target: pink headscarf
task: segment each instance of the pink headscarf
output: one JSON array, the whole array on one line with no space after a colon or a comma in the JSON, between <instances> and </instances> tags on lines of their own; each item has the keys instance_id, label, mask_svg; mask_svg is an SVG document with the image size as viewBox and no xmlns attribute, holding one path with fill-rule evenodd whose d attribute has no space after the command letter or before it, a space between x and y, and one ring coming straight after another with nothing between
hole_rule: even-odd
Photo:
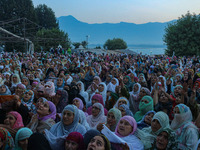
<instances>
[{"instance_id":1,"label":"pink headscarf","mask_svg":"<svg viewBox=\"0 0 200 150\"><path fill-rule=\"evenodd\" d=\"M80 101L79 102L79 108L77 109L83 110L84 106L82 100L79 98L77 97L73 99L73 101L76 100Z\"/></svg>"},{"instance_id":2,"label":"pink headscarf","mask_svg":"<svg viewBox=\"0 0 200 150\"><path fill-rule=\"evenodd\" d=\"M16 121L12 128L13 129L18 129L22 127L24 127L24 126L23 122L22 117L19 113L15 111L10 111L12 112L7 113L13 115L16 119Z\"/></svg>"},{"instance_id":3,"label":"pink headscarf","mask_svg":"<svg viewBox=\"0 0 200 150\"><path fill-rule=\"evenodd\" d=\"M103 98L101 94L96 94L92 96L92 100L93 99L99 100L97 101L104 106ZM90 106L87 110L88 115L91 115L92 110L92 106ZM108 112L108 111L104 108L104 113L106 117Z\"/></svg>"},{"instance_id":4,"label":"pink headscarf","mask_svg":"<svg viewBox=\"0 0 200 150\"><path fill-rule=\"evenodd\" d=\"M135 132L137 128L137 124L134 118L130 116L126 116L122 117L119 121L115 130L115 134L120 137L124 137L118 133L118 128L121 120L125 120L129 122L129 124L133 127L133 131L127 136L132 135L135 133Z\"/></svg>"}]
</instances>

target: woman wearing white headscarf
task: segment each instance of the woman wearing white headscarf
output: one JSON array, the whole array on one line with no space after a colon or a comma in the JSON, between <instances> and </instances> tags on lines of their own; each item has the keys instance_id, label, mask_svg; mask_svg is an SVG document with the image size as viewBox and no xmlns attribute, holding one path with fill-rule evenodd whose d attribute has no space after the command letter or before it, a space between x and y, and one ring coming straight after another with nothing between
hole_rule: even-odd
<instances>
[{"instance_id":1,"label":"woman wearing white headscarf","mask_svg":"<svg viewBox=\"0 0 200 150\"><path fill-rule=\"evenodd\" d=\"M77 83L78 89L79 87L80 93L79 94L84 98L87 105L88 105L89 101L89 96L87 92L85 92L85 90L83 82L79 81Z\"/></svg>"},{"instance_id":2,"label":"woman wearing white headscarf","mask_svg":"<svg viewBox=\"0 0 200 150\"><path fill-rule=\"evenodd\" d=\"M101 82L98 87L98 89L96 89L95 93L92 94L90 100L91 102L92 100L92 96L96 94L96 93L100 93L102 95L104 104L104 106L106 101L107 95L107 87L105 83L103 82Z\"/></svg>"},{"instance_id":3,"label":"woman wearing white headscarf","mask_svg":"<svg viewBox=\"0 0 200 150\"><path fill-rule=\"evenodd\" d=\"M81 110L79 108L79 123L83 125L85 127L86 131L90 130L90 127L88 123L87 122L85 113Z\"/></svg>"},{"instance_id":4,"label":"woman wearing white headscarf","mask_svg":"<svg viewBox=\"0 0 200 150\"><path fill-rule=\"evenodd\" d=\"M111 91L111 92L115 93L115 90L116 86L119 86L119 82L117 78L113 78L109 84L107 86L107 91Z\"/></svg>"},{"instance_id":5,"label":"woman wearing white headscarf","mask_svg":"<svg viewBox=\"0 0 200 150\"><path fill-rule=\"evenodd\" d=\"M95 103L94 105L93 103L92 110L92 115L91 115L87 117L87 121L90 127L94 129L96 129L97 125L100 123L105 123L106 121L106 116L104 114L104 109L103 105L99 103Z\"/></svg>"}]
</instances>

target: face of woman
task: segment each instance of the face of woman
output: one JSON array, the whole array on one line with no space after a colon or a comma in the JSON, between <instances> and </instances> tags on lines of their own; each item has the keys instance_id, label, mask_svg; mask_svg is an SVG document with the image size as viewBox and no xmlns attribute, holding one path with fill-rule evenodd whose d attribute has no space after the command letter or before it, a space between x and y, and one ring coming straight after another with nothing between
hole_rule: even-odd
<instances>
[{"instance_id":1,"label":"face of woman","mask_svg":"<svg viewBox=\"0 0 200 150\"><path fill-rule=\"evenodd\" d=\"M75 99L74 101L73 99L73 103L78 109L80 105L80 104L79 100Z\"/></svg>"},{"instance_id":2,"label":"face of woman","mask_svg":"<svg viewBox=\"0 0 200 150\"><path fill-rule=\"evenodd\" d=\"M123 99L118 102L118 107L123 104L127 104L126 100L123 100Z\"/></svg>"},{"instance_id":3,"label":"face of woman","mask_svg":"<svg viewBox=\"0 0 200 150\"><path fill-rule=\"evenodd\" d=\"M24 96L24 101L26 102L32 97L33 93L32 91L29 91L25 93Z\"/></svg>"},{"instance_id":4,"label":"face of woman","mask_svg":"<svg viewBox=\"0 0 200 150\"><path fill-rule=\"evenodd\" d=\"M44 102L42 102L38 105L37 112L38 113L40 117L46 116L50 114L49 105L49 103L47 102L42 103Z\"/></svg>"},{"instance_id":5,"label":"face of woman","mask_svg":"<svg viewBox=\"0 0 200 150\"><path fill-rule=\"evenodd\" d=\"M19 146L20 147L24 150L26 150L28 145L28 139L30 138L26 138L26 139L21 140L18 142Z\"/></svg>"},{"instance_id":6,"label":"face of woman","mask_svg":"<svg viewBox=\"0 0 200 150\"><path fill-rule=\"evenodd\" d=\"M168 99L164 92L162 92L160 96L160 97L159 101L163 103L167 103L168 101Z\"/></svg>"},{"instance_id":7,"label":"face of woman","mask_svg":"<svg viewBox=\"0 0 200 150\"><path fill-rule=\"evenodd\" d=\"M95 106L92 106L92 115L95 117L99 114L100 110L100 109Z\"/></svg>"},{"instance_id":8,"label":"face of woman","mask_svg":"<svg viewBox=\"0 0 200 150\"><path fill-rule=\"evenodd\" d=\"M106 80L108 83L111 79L111 77L109 76L108 77L107 75Z\"/></svg>"},{"instance_id":9,"label":"face of woman","mask_svg":"<svg viewBox=\"0 0 200 150\"><path fill-rule=\"evenodd\" d=\"M120 107L119 110L121 111L122 117L126 115L126 112L124 108L122 107Z\"/></svg>"},{"instance_id":10,"label":"face of woman","mask_svg":"<svg viewBox=\"0 0 200 150\"><path fill-rule=\"evenodd\" d=\"M114 126L116 123L115 117L113 113L111 111L109 114L108 112L107 119L107 124L111 126Z\"/></svg>"},{"instance_id":11,"label":"face of woman","mask_svg":"<svg viewBox=\"0 0 200 150\"><path fill-rule=\"evenodd\" d=\"M77 85L80 91L82 90L81 83L78 83Z\"/></svg>"},{"instance_id":12,"label":"face of woman","mask_svg":"<svg viewBox=\"0 0 200 150\"><path fill-rule=\"evenodd\" d=\"M17 81L17 77L15 76L12 77L14 83L18 82Z\"/></svg>"},{"instance_id":13,"label":"face of woman","mask_svg":"<svg viewBox=\"0 0 200 150\"><path fill-rule=\"evenodd\" d=\"M181 94L182 90L183 89L179 86L175 88L174 91L174 95L177 96Z\"/></svg>"},{"instance_id":14,"label":"face of woman","mask_svg":"<svg viewBox=\"0 0 200 150\"><path fill-rule=\"evenodd\" d=\"M153 132L154 132L158 131L161 127L161 126L158 120L157 119L153 119L155 120L152 120L151 124L151 128Z\"/></svg>"},{"instance_id":15,"label":"face of woman","mask_svg":"<svg viewBox=\"0 0 200 150\"><path fill-rule=\"evenodd\" d=\"M10 127L11 128L12 128L16 121L16 119L13 115L9 114L5 117L7 118L4 120L4 124Z\"/></svg>"},{"instance_id":16,"label":"face of woman","mask_svg":"<svg viewBox=\"0 0 200 150\"><path fill-rule=\"evenodd\" d=\"M87 150L105 150L105 143L102 137L98 136L95 136L92 140L91 138L90 144L89 142Z\"/></svg>"},{"instance_id":17,"label":"face of woman","mask_svg":"<svg viewBox=\"0 0 200 150\"><path fill-rule=\"evenodd\" d=\"M6 92L6 88L5 85L1 85L3 86L0 86L0 93L5 93Z\"/></svg>"},{"instance_id":18,"label":"face of woman","mask_svg":"<svg viewBox=\"0 0 200 150\"><path fill-rule=\"evenodd\" d=\"M100 101L96 99L92 99L92 105L99 102Z\"/></svg>"},{"instance_id":19,"label":"face of woman","mask_svg":"<svg viewBox=\"0 0 200 150\"><path fill-rule=\"evenodd\" d=\"M154 113L149 113L149 114L145 116L144 122L149 125L151 125L151 122L154 115Z\"/></svg>"},{"instance_id":20,"label":"face of woman","mask_svg":"<svg viewBox=\"0 0 200 150\"><path fill-rule=\"evenodd\" d=\"M28 83L27 79L22 79L22 85L23 83L26 87L28 84Z\"/></svg>"},{"instance_id":21,"label":"face of woman","mask_svg":"<svg viewBox=\"0 0 200 150\"><path fill-rule=\"evenodd\" d=\"M161 132L157 137L156 141L156 145L157 149L161 150L165 150L167 148L168 142L168 133L166 132Z\"/></svg>"},{"instance_id":22,"label":"face of woman","mask_svg":"<svg viewBox=\"0 0 200 150\"><path fill-rule=\"evenodd\" d=\"M75 142L70 140L66 140L65 145L65 150L77 150L78 148L78 143Z\"/></svg>"},{"instance_id":23,"label":"face of woman","mask_svg":"<svg viewBox=\"0 0 200 150\"><path fill-rule=\"evenodd\" d=\"M136 92L137 92L139 88L138 84L135 84L133 89L135 93Z\"/></svg>"},{"instance_id":24,"label":"face of woman","mask_svg":"<svg viewBox=\"0 0 200 150\"><path fill-rule=\"evenodd\" d=\"M126 76L123 81L125 82L123 83L127 83L128 82L128 78Z\"/></svg>"},{"instance_id":25,"label":"face of woman","mask_svg":"<svg viewBox=\"0 0 200 150\"><path fill-rule=\"evenodd\" d=\"M146 96L146 91L143 89L142 89L139 94L140 99L141 98L145 96Z\"/></svg>"},{"instance_id":26,"label":"face of woman","mask_svg":"<svg viewBox=\"0 0 200 150\"><path fill-rule=\"evenodd\" d=\"M124 120L120 120L117 131L118 131L119 134L123 136L128 136L133 130L133 128L128 121Z\"/></svg>"},{"instance_id":27,"label":"face of woman","mask_svg":"<svg viewBox=\"0 0 200 150\"><path fill-rule=\"evenodd\" d=\"M117 83L115 79L112 79L111 83L114 85Z\"/></svg>"},{"instance_id":28,"label":"face of woman","mask_svg":"<svg viewBox=\"0 0 200 150\"><path fill-rule=\"evenodd\" d=\"M58 78L57 81L57 86L62 86L63 82L63 79L62 78Z\"/></svg>"},{"instance_id":29,"label":"face of woman","mask_svg":"<svg viewBox=\"0 0 200 150\"><path fill-rule=\"evenodd\" d=\"M176 114L180 114L179 108L177 107L175 107L174 113Z\"/></svg>"},{"instance_id":30,"label":"face of woman","mask_svg":"<svg viewBox=\"0 0 200 150\"><path fill-rule=\"evenodd\" d=\"M104 88L104 87L101 83L98 87L99 92L103 92Z\"/></svg>"},{"instance_id":31,"label":"face of woman","mask_svg":"<svg viewBox=\"0 0 200 150\"><path fill-rule=\"evenodd\" d=\"M99 82L98 78L94 78L93 81L94 82L97 84L99 84Z\"/></svg>"},{"instance_id":32,"label":"face of woman","mask_svg":"<svg viewBox=\"0 0 200 150\"><path fill-rule=\"evenodd\" d=\"M73 123L74 117L74 113L70 112L72 111L65 110L63 113L63 124L67 126Z\"/></svg>"}]
</instances>

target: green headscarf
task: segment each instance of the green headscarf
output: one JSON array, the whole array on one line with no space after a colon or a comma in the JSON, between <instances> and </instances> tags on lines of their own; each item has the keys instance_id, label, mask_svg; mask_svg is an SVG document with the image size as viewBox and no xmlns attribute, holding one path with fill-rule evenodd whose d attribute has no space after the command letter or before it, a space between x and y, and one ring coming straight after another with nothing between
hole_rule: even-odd
<instances>
[{"instance_id":1,"label":"green headscarf","mask_svg":"<svg viewBox=\"0 0 200 150\"><path fill-rule=\"evenodd\" d=\"M109 110L108 114L111 113L113 113L116 121L116 124L115 125L110 127L110 130L114 132L118 122L119 122L120 118L122 117L121 112L120 110L116 108L113 108Z\"/></svg>"},{"instance_id":2,"label":"green headscarf","mask_svg":"<svg viewBox=\"0 0 200 150\"><path fill-rule=\"evenodd\" d=\"M171 128L167 127L163 129L159 132L158 137L160 133L165 132L168 134L168 143L166 149L167 150L177 150L178 149L178 145L177 141L175 137L176 137L175 133ZM156 138L153 146L150 150L157 150L156 143Z\"/></svg>"},{"instance_id":3,"label":"green headscarf","mask_svg":"<svg viewBox=\"0 0 200 150\"><path fill-rule=\"evenodd\" d=\"M135 113L134 117L137 123L138 122L139 122L148 111L150 111L154 110L153 105L153 98L150 96L144 96L140 102L139 104L139 111ZM150 103L145 104L144 102L141 102L143 99L144 101L144 99L148 101Z\"/></svg>"}]
</instances>

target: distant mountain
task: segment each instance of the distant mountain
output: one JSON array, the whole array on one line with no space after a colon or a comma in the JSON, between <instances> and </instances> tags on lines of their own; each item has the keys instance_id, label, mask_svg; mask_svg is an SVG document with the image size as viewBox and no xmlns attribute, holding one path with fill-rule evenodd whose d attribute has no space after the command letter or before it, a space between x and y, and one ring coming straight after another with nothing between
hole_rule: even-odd
<instances>
[{"instance_id":1,"label":"distant mountain","mask_svg":"<svg viewBox=\"0 0 200 150\"><path fill-rule=\"evenodd\" d=\"M101 44L99 45L104 44L107 39L120 38L121 38L126 41L128 45L163 45L163 40L164 30L168 23L171 23L169 22L161 23L157 22L153 22L142 24L138 24L122 22L118 23L110 23L94 24L90 24L83 22L79 21L75 18L72 16L62 16L58 18L60 29L68 33L70 38L72 42L80 42L86 40L86 35L89 35L89 44L93 44L96 45Z\"/></svg>"}]
</instances>

